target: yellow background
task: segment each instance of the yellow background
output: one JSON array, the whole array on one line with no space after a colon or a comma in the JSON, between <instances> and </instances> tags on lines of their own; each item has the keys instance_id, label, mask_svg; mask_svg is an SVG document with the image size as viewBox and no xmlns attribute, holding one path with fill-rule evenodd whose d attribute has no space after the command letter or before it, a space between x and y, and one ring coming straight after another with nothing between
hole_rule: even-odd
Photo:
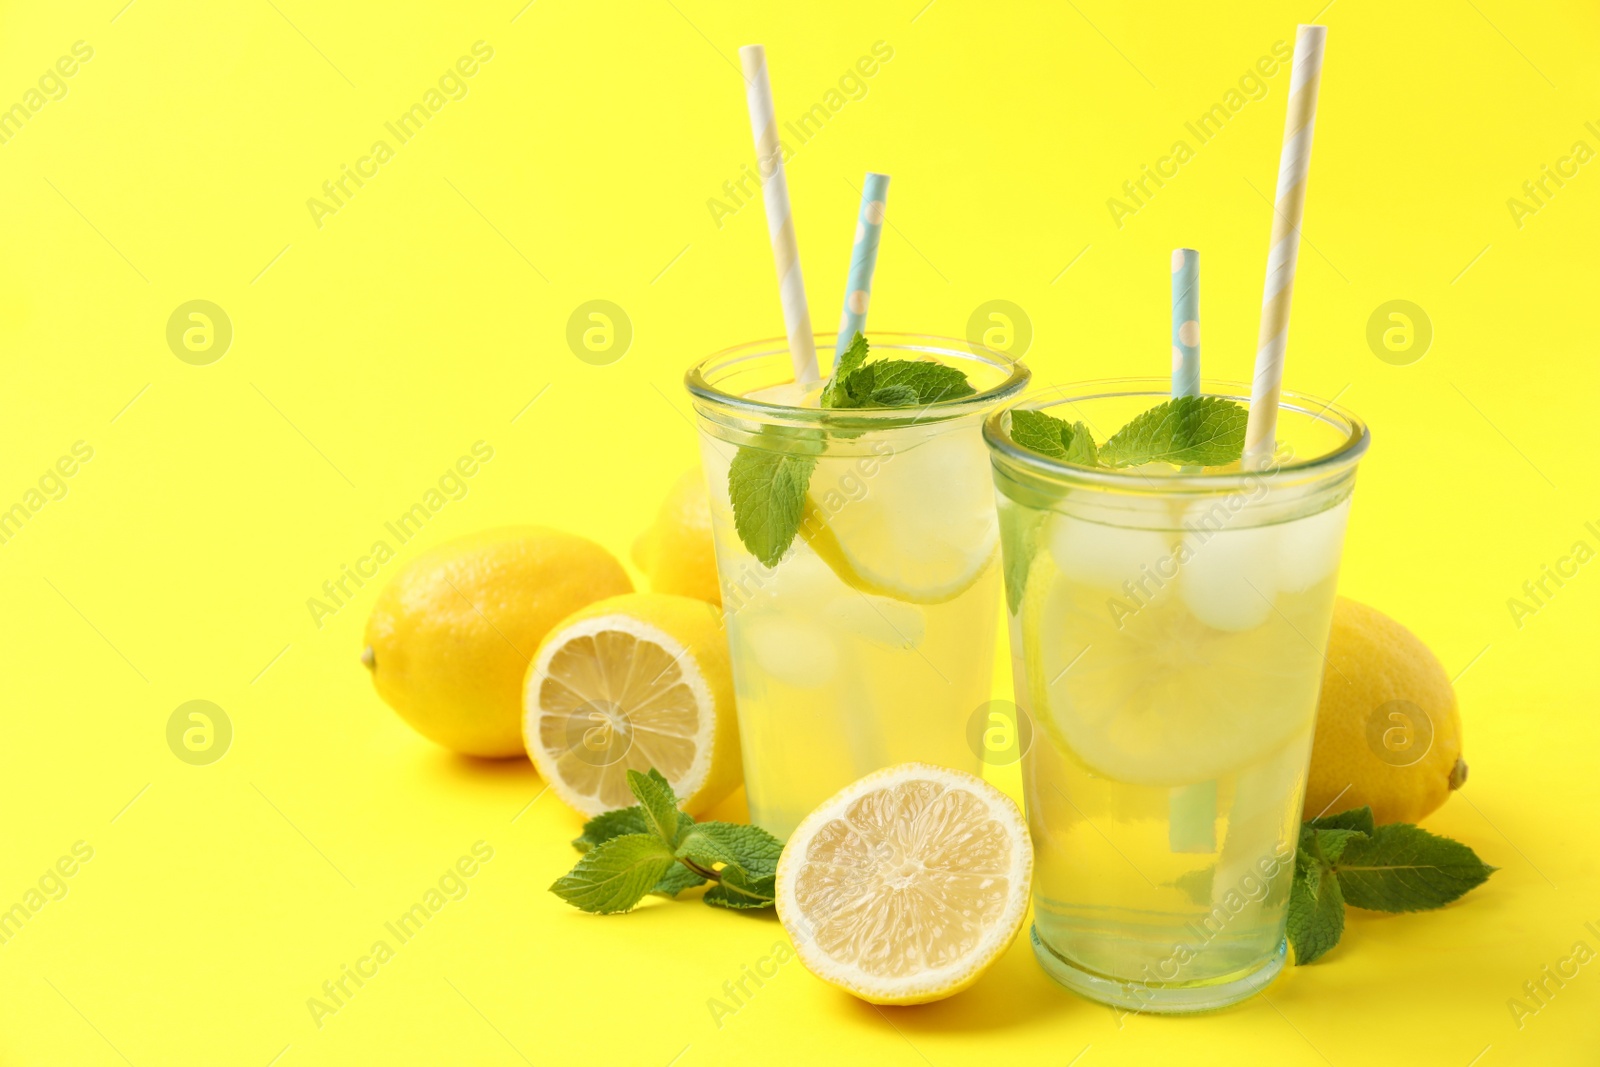
<instances>
[{"instance_id":1,"label":"yellow background","mask_svg":"<svg viewBox=\"0 0 1600 1067\"><path fill-rule=\"evenodd\" d=\"M1105 204L1272 49L1317 5L896 2L763 5L680 0L325 4L294 0L100 0L2 5L0 106L19 100L80 39L94 54L0 149L5 254L0 257L0 505L10 507L78 440L95 453L1 550L4 732L0 739L0 907L9 907L80 840L94 855L0 952L0 1060L7 1064L618 1063L1148 1063L1594 1063L1600 1043L1600 965L1587 966L1519 1029L1506 1002L1581 940L1600 950L1600 878L1593 848L1600 564L1588 564L1519 628L1506 602L1581 539L1600 549L1594 322L1600 163L1588 163L1519 227L1506 201L1600 125L1594 5L1337 0L1320 15L1330 28L1288 367L1289 387L1342 401L1373 424L1346 552L1342 590L1407 622L1459 677L1471 782L1427 825L1466 842L1502 870L1456 907L1414 916L1353 915L1341 946L1246 1005L1205 1019L1126 1019L1053 987L1020 941L978 987L935 1007L876 1011L789 965L719 1028L706 1004L783 936L775 920L655 901L628 917L584 917L544 890L571 862L577 825L524 763L458 760L415 736L378 700L356 658L373 583L318 628L305 604L480 439L495 455L401 554L480 527L531 520L583 532L622 555L695 449L680 377L690 361L782 328L762 214L754 204L716 224L706 202L753 160L736 48L766 42L779 116L797 118L882 40L894 55L793 159L788 173L816 324L836 323L860 179L868 168L893 174L872 324L960 336L980 303L1009 299L1033 324L1028 359L1040 384L1166 370L1169 249L1201 248L1207 374L1249 376L1288 73L1282 71L1120 229ZM305 1005L478 840L495 851L454 901L319 1030ZM494 50L466 87L319 229L306 205L480 39ZM610 366L582 363L565 341L568 316L591 298L617 302L633 322L632 347ZM192 698L222 706L236 733L220 763L189 767L166 747L167 718ZM234 324L231 350L206 367L179 361L164 339L172 311L193 298L216 302ZM1420 304L1436 332L1425 358L1402 367L1380 361L1365 341L1369 315L1393 298Z\"/></svg>"}]
</instances>

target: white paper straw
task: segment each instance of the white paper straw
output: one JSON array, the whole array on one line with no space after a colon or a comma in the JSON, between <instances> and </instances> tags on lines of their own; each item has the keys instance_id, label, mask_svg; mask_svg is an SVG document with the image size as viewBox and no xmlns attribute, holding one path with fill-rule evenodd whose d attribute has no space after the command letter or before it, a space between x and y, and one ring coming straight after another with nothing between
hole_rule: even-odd
<instances>
[{"instance_id":1,"label":"white paper straw","mask_svg":"<svg viewBox=\"0 0 1600 1067\"><path fill-rule=\"evenodd\" d=\"M747 87L747 101L760 175L763 183L764 203L778 280L788 342L796 382L804 386L818 380L819 373L782 160L782 156L763 46L751 45L739 49Z\"/></svg>"},{"instance_id":2,"label":"white paper straw","mask_svg":"<svg viewBox=\"0 0 1600 1067\"><path fill-rule=\"evenodd\" d=\"M1326 26L1300 25L1293 57L1284 137L1275 198L1273 224L1245 444L1244 465L1249 468L1265 467L1274 453L1277 416L1293 290L1323 58Z\"/></svg>"}]
</instances>

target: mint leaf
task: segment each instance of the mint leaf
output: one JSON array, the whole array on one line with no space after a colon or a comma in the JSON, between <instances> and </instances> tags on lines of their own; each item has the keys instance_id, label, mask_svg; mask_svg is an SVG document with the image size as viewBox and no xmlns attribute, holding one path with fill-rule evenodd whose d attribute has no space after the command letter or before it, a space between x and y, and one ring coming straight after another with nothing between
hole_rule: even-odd
<instances>
[{"instance_id":1,"label":"mint leaf","mask_svg":"<svg viewBox=\"0 0 1600 1067\"><path fill-rule=\"evenodd\" d=\"M862 370L871 370L870 406L887 407L921 406L975 394L976 390L969 384L964 373L956 368L930 361L912 360L888 360L872 364Z\"/></svg>"},{"instance_id":2,"label":"mint leaf","mask_svg":"<svg viewBox=\"0 0 1600 1067\"><path fill-rule=\"evenodd\" d=\"M1133 466L1153 462L1165 462L1181 466L1219 466L1237 461L1242 455L1248 413L1244 407L1225 398L1209 397L1180 397L1157 406L1137 416L1105 442L1099 452L1100 462L1111 467Z\"/></svg>"},{"instance_id":3,"label":"mint leaf","mask_svg":"<svg viewBox=\"0 0 1600 1067\"><path fill-rule=\"evenodd\" d=\"M636 905L661 879L675 863L672 850L655 834L629 834L612 838L586 852L573 869L550 886L550 891L584 911L602 914L626 912Z\"/></svg>"},{"instance_id":4,"label":"mint leaf","mask_svg":"<svg viewBox=\"0 0 1600 1067\"><path fill-rule=\"evenodd\" d=\"M1099 450L1094 441L1092 434L1084 423L1080 421L1073 424L1071 439L1068 443L1066 461L1085 466L1100 466Z\"/></svg>"},{"instance_id":5,"label":"mint leaf","mask_svg":"<svg viewBox=\"0 0 1600 1067\"><path fill-rule=\"evenodd\" d=\"M655 833L670 848L675 848L683 831L679 828L681 812L677 808L677 800L669 781L652 767L647 774L632 770L626 771L630 789L638 800L650 832Z\"/></svg>"},{"instance_id":6,"label":"mint leaf","mask_svg":"<svg viewBox=\"0 0 1600 1067\"><path fill-rule=\"evenodd\" d=\"M581 852L586 852L614 837L632 834L640 834L652 832L641 807L633 806L603 813L587 821L580 836L572 840L573 846Z\"/></svg>"},{"instance_id":7,"label":"mint leaf","mask_svg":"<svg viewBox=\"0 0 1600 1067\"><path fill-rule=\"evenodd\" d=\"M807 488L821 448L819 441L814 444L794 435L779 432L778 428L763 428L760 437L772 440L772 449L748 445L739 449L730 466L728 484L736 531L745 547L766 567L775 567L790 547L798 531L805 506Z\"/></svg>"},{"instance_id":8,"label":"mint leaf","mask_svg":"<svg viewBox=\"0 0 1600 1067\"><path fill-rule=\"evenodd\" d=\"M611 838L627 834L655 833L641 806L636 805L603 813L585 823L582 834L570 842L581 852L585 852ZM680 811L678 815L679 823L678 830L679 834L694 824L694 819L686 813Z\"/></svg>"},{"instance_id":9,"label":"mint leaf","mask_svg":"<svg viewBox=\"0 0 1600 1067\"><path fill-rule=\"evenodd\" d=\"M1289 904L1287 926L1297 965L1309 963L1331 950L1342 934L1345 904L1388 912L1404 912L1442 907L1483 882L1497 869L1482 862L1470 847L1405 823L1376 826L1370 808L1365 807L1308 820L1302 825Z\"/></svg>"},{"instance_id":10,"label":"mint leaf","mask_svg":"<svg viewBox=\"0 0 1600 1067\"><path fill-rule=\"evenodd\" d=\"M1070 423L1041 411L1017 408L1011 412L1011 435L1014 442L1023 447L1047 456L1086 466L1099 465L1099 454L1091 433L1082 421Z\"/></svg>"},{"instance_id":11,"label":"mint leaf","mask_svg":"<svg viewBox=\"0 0 1600 1067\"><path fill-rule=\"evenodd\" d=\"M1407 912L1441 907L1486 881L1496 868L1483 863L1470 847L1404 822L1377 826L1370 837L1351 838L1333 865L1345 900L1356 907L1389 912Z\"/></svg>"},{"instance_id":12,"label":"mint leaf","mask_svg":"<svg viewBox=\"0 0 1600 1067\"><path fill-rule=\"evenodd\" d=\"M1324 829L1307 826L1302 828L1300 850L1324 865L1336 864L1351 839L1366 839L1367 835L1362 831L1338 828Z\"/></svg>"},{"instance_id":13,"label":"mint leaf","mask_svg":"<svg viewBox=\"0 0 1600 1067\"><path fill-rule=\"evenodd\" d=\"M704 899L709 905L737 910L759 909L771 906L775 895L775 873L783 845L774 836L757 826L714 822L697 825L695 832L703 840L714 841L726 854L735 857L734 861L719 871L719 883L706 891Z\"/></svg>"},{"instance_id":14,"label":"mint leaf","mask_svg":"<svg viewBox=\"0 0 1600 1067\"><path fill-rule=\"evenodd\" d=\"M870 395L871 406L892 408L914 406L919 403L917 391L909 385L888 385L874 388Z\"/></svg>"},{"instance_id":15,"label":"mint leaf","mask_svg":"<svg viewBox=\"0 0 1600 1067\"><path fill-rule=\"evenodd\" d=\"M1065 421L1041 411L1018 408L1011 411L1011 437L1017 445L1053 458L1066 459L1067 444L1072 434L1072 426Z\"/></svg>"},{"instance_id":16,"label":"mint leaf","mask_svg":"<svg viewBox=\"0 0 1600 1067\"><path fill-rule=\"evenodd\" d=\"M694 831L701 839L712 842L734 858L725 862L733 862L747 873L756 876L775 874L778 860L783 848L783 843L759 826L719 822L698 823Z\"/></svg>"},{"instance_id":17,"label":"mint leaf","mask_svg":"<svg viewBox=\"0 0 1600 1067\"><path fill-rule=\"evenodd\" d=\"M698 825L686 834L676 850L676 858L687 860L704 870L715 872L718 867L739 867L739 857L714 836L705 833Z\"/></svg>"},{"instance_id":18,"label":"mint leaf","mask_svg":"<svg viewBox=\"0 0 1600 1067\"><path fill-rule=\"evenodd\" d=\"M1357 830L1369 835L1373 833L1375 825L1370 807L1364 807L1352 809L1329 816L1320 816L1307 821L1306 826L1321 829L1344 829Z\"/></svg>"},{"instance_id":19,"label":"mint leaf","mask_svg":"<svg viewBox=\"0 0 1600 1067\"><path fill-rule=\"evenodd\" d=\"M826 384L820 398L820 405L824 408L858 406L853 404L838 402L849 398L843 384L864 364L869 352L869 345L862 333L857 332L847 350L838 358L834 372Z\"/></svg>"},{"instance_id":20,"label":"mint leaf","mask_svg":"<svg viewBox=\"0 0 1600 1067\"><path fill-rule=\"evenodd\" d=\"M1336 945L1342 936L1344 921L1344 902L1340 894L1339 881L1325 864L1313 861L1302 865L1298 862L1288 904L1287 935L1294 949L1295 965L1304 965L1315 961Z\"/></svg>"},{"instance_id":21,"label":"mint leaf","mask_svg":"<svg viewBox=\"0 0 1600 1067\"><path fill-rule=\"evenodd\" d=\"M960 370L934 362L919 360L886 360L868 364L869 344L858 331L847 350L840 358L819 399L821 407L831 409L916 407L974 394L975 390Z\"/></svg>"},{"instance_id":22,"label":"mint leaf","mask_svg":"<svg viewBox=\"0 0 1600 1067\"><path fill-rule=\"evenodd\" d=\"M1038 533L1048 513L1010 505L1001 516L1000 529L1002 546L1003 576L1008 610L1013 616L1019 612L1035 553Z\"/></svg>"},{"instance_id":23,"label":"mint leaf","mask_svg":"<svg viewBox=\"0 0 1600 1067\"><path fill-rule=\"evenodd\" d=\"M685 890L704 884L706 879L681 863L674 863L654 886L649 890L652 894L673 898Z\"/></svg>"},{"instance_id":24,"label":"mint leaf","mask_svg":"<svg viewBox=\"0 0 1600 1067\"><path fill-rule=\"evenodd\" d=\"M706 891L703 898L706 904L734 910L760 909L772 906L775 898L775 874L757 876L747 875L735 866L723 869L719 883Z\"/></svg>"},{"instance_id":25,"label":"mint leaf","mask_svg":"<svg viewBox=\"0 0 1600 1067\"><path fill-rule=\"evenodd\" d=\"M784 845L771 834L756 826L719 822L698 823L678 808L673 789L665 777L652 767L647 773L627 771L629 786L641 804L604 813L585 822L582 834L571 843L584 854L574 869L550 886L551 891L582 910L603 913L628 911L647 893L673 898L685 890L713 881L705 897L711 905L741 910L768 907L773 903L776 866Z\"/></svg>"}]
</instances>

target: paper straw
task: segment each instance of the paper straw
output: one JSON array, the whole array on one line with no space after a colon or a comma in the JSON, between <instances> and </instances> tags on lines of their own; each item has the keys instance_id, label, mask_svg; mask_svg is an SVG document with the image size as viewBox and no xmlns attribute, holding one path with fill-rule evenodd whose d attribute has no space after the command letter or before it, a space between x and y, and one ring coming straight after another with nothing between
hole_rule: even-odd
<instances>
[{"instance_id":1,"label":"paper straw","mask_svg":"<svg viewBox=\"0 0 1600 1067\"><path fill-rule=\"evenodd\" d=\"M1174 398L1199 396L1200 389L1198 250L1181 248L1173 250L1171 258L1172 379L1171 394ZM1218 783L1213 780L1172 788L1169 792L1169 850L1174 853L1211 854L1217 852L1216 827L1218 804ZM1187 474L1200 472L1200 466L1186 466L1181 470ZM1182 506L1174 517L1178 525L1182 524Z\"/></svg>"},{"instance_id":2,"label":"paper straw","mask_svg":"<svg viewBox=\"0 0 1600 1067\"><path fill-rule=\"evenodd\" d=\"M786 331L796 383L806 386L819 378L816 355L782 160L782 148L779 140L763 45L750 45L739 49L747 88L747 102L764 196L764 205L779 284Z\"/></svg>"},{"instance_id":3,"label":"paper straw","mask_svg":"<svg viewBox=\"0 0 1600 1067\"><path fill-rule=\"evenodd\" d=\"M1172 283L1172 397L1198 396L1200 375L1199 330L1198 250L1183 248L1173 251L1171 261Z\"/></svg>"},{"instance_id":4,"label":"paper straw","mask_svg":"<svg viewBox=\"0 0 1600 1067\"><path fill-rule=\"evenodd\" d=\"M842 315L836 347L835 360L843 356L857 332L864 332L884 215L889 176L869 171L864 181Z\"/></svg>"},{"instance_id":5,"label":"paper straw","mask_svg":"<svg viewBox=\"0 0 1600 1067\"><path fill-rule=\"evenodd\" d=\"M1243 461L1247 468L1260 468L1269 462L1275 447L1275 433L1290 310L1297 259L1323 57L1326 27L1319 25L1299 25L1293 59L1283 145L1275 197L1274 216Z\"/></svg>"}]
</instances>

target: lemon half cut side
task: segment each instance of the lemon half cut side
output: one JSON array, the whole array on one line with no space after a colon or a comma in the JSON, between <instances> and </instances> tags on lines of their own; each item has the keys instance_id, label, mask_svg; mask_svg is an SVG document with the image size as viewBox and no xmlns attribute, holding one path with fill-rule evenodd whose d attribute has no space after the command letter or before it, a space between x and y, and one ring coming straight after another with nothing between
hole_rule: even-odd
<instances>
[{"instance_id":1,"label":"lemon half cut side","mask_svg":"<svg viewBox=\"0 0 1600 1067\"><path fill-rule=\"evenodd\" d=\"M727 649L714 608L702 600L663 594L631 594L590 605L557 625L539 648L526 678L524 738L531 759L552 790L567 804L588 817L635 803L625 772L655 768L665 776L691 815L712 807L740 784L739 746Z\"/></svg>"},{"instance_id":2,"label":"lemon half cut side","mask_svg":"<svg viewBox=\"0 0 1600 1067\"><path fill-rule=\"evenodd\" d=\"M916 1004L942 999L969 987L1005 952L1020 930L1028 908L1033 857L1032 846L1022 814L1010 798L974 775L926 764L908 762L872 773L842 790L806 817L787 842L777 870L776 907L780 919L806 969L829 983L875 1004Z\"/></svg>"}]
</instances>

